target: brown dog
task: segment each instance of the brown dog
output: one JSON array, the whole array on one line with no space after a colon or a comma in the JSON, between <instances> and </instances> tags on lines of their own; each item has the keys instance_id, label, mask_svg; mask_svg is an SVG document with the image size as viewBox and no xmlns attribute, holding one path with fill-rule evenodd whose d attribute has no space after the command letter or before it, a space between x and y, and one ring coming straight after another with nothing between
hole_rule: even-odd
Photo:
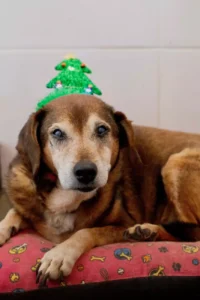
<instances>
[{"instance_id":1,"label":"brown dog","mask_svg":"<svg viewBox=\"0 0 200 300\"><path fill-rule=\"evenodd\" d=\"M62 275L67 276L71 271L76 261L83 253L96 246L128 240L178 240L182 239L195 240L200 238L198 225L200 220L200 135L174 132L139 126L132 126L131 122L122 113L117 112L100 100L92 96L80 95L70 95L54 100L39 111L32 114L20 133L17 147L18 155L11 163L7 180L7 193L13 205L5 218L0 224L0 244L4 243L15 233L24 228L32 227L44 237L59 244L44 255L39 266L37 279L43 286L48 278L57 279Z\"/></svg>"}]
</instances>

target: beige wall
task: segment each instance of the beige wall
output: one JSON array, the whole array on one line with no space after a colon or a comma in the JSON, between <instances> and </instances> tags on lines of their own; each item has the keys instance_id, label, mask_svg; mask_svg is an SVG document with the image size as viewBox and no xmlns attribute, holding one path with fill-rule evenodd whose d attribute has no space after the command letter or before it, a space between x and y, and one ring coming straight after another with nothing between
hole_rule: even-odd
<instances>
[{"instance_id":1,"label":"beige wall","mask_svg":"<svg viewBox=\"0 0 200 300\"><path fill-rule=\"evenodd\" d=\"M0 141L3 145L3 155L2 162L4 171L13 155L18 133L28 116L34 109L37 101L48 92L44 85L56 74L54 67L63 57L67 53L74 53L86 63L93 70L92 79L103 91L103 99L126 113L135 123L173 129L200 132L200 16L200 0L194 0L55 0L36 0L32 1L22 0L0 0L1 7L0 14Z\"/></svg>"}]
</instances>

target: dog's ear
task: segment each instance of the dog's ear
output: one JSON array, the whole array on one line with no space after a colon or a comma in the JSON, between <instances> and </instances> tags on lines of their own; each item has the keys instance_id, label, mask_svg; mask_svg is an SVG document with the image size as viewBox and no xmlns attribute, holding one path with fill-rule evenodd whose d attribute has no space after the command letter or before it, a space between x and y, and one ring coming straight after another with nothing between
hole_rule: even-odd
<instances>
[{"instance_id":1,"label":"dog's ear","mask_svg":"<svg viewBox=\"0 0 200 300\"><path fill-rule=\"evenodd\" d=\"M41 156L41 151L39 142L38 137L38 133L40 125L41 122L44 117L44 111L40 109L37 113L32 113L27 121L21 130L18 137L18 142L16 148L18 152L21 156L24 162L28 167L32 173L34 178L37 174L40 166Z\"/></svg>"},{"instance_id":2,"label":"dog's ear","mask_svg":"<svg viewBox=\"0 0 200 300\"><path fill-rule=\"evenodd\" d=\"M134 131L132 123L130 120L128 120L124 113L118 111L114 113L115 122L117 123L119 130L119 136L120 148L127 148L130 150L129 151L131 162L136 164L141 165L143 164L142 160L136 148L135 143Z\"/></svg>"},{"instance_id":3,"label":"dog's ear","mask_svg":"<svg viewBox=\"0 0 200 300\"><path fill-rule=\"evenodd\" d=\"M114 114L114 118L117 125L119 129L119 136L120 148L129 147L133 148L134 146L134 136L133 127L131 121L127 119L127 118L124 113L117 111Z\"/></svg>"}]
</instances>

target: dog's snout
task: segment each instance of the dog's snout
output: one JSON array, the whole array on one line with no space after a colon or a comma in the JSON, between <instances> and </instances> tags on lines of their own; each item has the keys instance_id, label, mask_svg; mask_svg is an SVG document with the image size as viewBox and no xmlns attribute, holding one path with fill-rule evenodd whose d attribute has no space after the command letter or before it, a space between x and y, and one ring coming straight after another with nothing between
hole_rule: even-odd
<instances>
[{"instance_id":1,"label":"dog's snout","mask_svg":"<svg viewBox=\"0 0 200 300\"><path fill-rule=\"evenodd\" d=\"M97 166L93 163L89 161L81 161L77 163L74 168L74 173L77 179L80 183L87 184L91 183L95 178L97 174Z\"/></svg>"}]
</instances>

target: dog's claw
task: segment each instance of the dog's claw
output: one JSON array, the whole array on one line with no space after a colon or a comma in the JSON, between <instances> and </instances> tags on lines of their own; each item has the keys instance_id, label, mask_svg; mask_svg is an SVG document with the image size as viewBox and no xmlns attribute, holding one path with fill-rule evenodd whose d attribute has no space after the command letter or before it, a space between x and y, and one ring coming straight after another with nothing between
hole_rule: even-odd
<instances>
[{"instance_id":1,"label":"dog's claw","mask_svg":"<svg viewBox=\"0 0 200 300\"><path fill-rule=\"evenodd\" d=\"M42 276L42 271L40 271L37 275L36 280L36 284L38 284L40 280L41 274Z\"/></svg>"},{"instance_id":2,"label":"dog's claw","mask_svg":"<svg viewBox=\"0 0 200 300\"><path fill-rule=\"evenodd\" d=\"M14 226L10 228L10 235L11 237L15 235L16 235L17 231L17 230Z\"/></svg>"},{"instance_id":3,"label":"dog's claw","mask_svg":"<svg viewBox=\"0 0 200 300\"><path fill-rule=\"evenodd\" d=\"M123 237L126 241L128 239L130 235L128 231L129 230L125 230L123 234Z\"/></svg>"},{"instance_id":4,"label":"dog's claw","mask_svg":"<svg viewBox=\"0 0 200 300\"><path fill-rule=\"evenodd\" d=\"M38 272L40 268L41 264L41 262L37 265L36 270L36 277L38 274Z\"/></svg>"},{"instance_id":5,"label":"dog's claw","mask_svg":"<svg viewBox=\"0 0 200 300\"><path fill-rule=\"evenodd\" d=\"M124 239L127 240L131 239L136 240L141 240L143 236L143 233L140 227L141 226L136 226L135 229L136 230L132 233L129 232L129 230L124 231L123 236Z\"/></svg>"},{"instance_id":6,"label":"dog's claw","mask_svg":"<svg viewBox=\"0 0 200 300\"><path fill-rule=\"evenodd\" d=\"M60 275L59 278L61 282L64 281L64 276L62 271L60 271Z\"/></svg>"},{"instance_id":7,"label":"dog's claw","mask_svg":"<svg viewBox=\"0 0 200 300\"><path fill-rule=\"evenodd\" d=\"M123 238L126 240L143 241L154 241L156 239L157 233L158 232L155 232L149 228L148 227L144 227L140 225L136 225L136 226L125 231L124 230Z\"/></svg>"},{"instance_id":8,"label":"dog's claw","mask_svg":"<svg viewBox=\"0 0 200 300\"><path fill-rule=\"evenodd\" d=\"M44 275L41 280L39 286L40 288L47 287L47 283L46 285L48 278L49 280L49 273L48 273Z\"/></svg>"},{"instance_id":9,"label":"dog's claw","mask_svg":"<svg viewBox=\"0 0 200 300\"><path fill-rule=\"evenodd\" d=\"M140 238L142 235L143 237L143 232L141 228L141 226L136 226L135 231L135 235Z\"/></svg>"}]
</instances>

